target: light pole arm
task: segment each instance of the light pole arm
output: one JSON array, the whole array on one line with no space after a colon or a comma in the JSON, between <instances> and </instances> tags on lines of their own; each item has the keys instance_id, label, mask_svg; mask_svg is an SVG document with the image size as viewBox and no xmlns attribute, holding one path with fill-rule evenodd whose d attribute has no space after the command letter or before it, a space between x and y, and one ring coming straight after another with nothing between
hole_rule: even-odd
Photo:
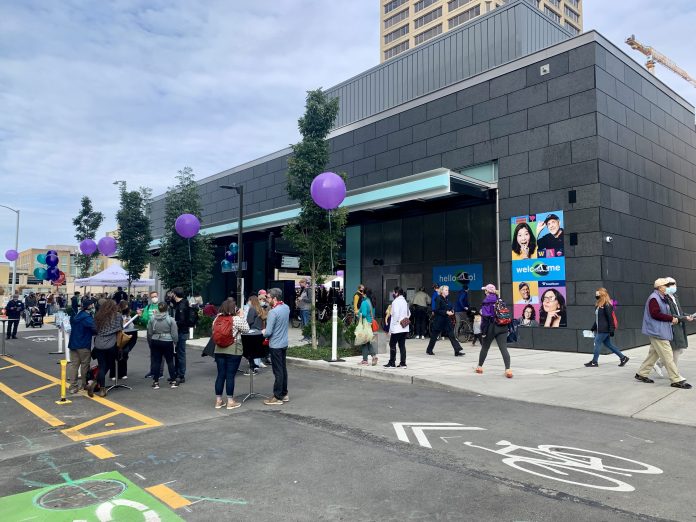
<instances>
[{"instance_id":1,"label":"light pole arm","mask_svg":"<svg viewBox=\"0 0 696 522\"><path fill-rule=\"evenodd\" d=\"M5 208L16 213L16 222L15 245L15 251L18 251L19 222L20 218L20 210L9 207L10 206L0 205L0 207ZM17 263L17 259L13 263L13 271L12 275L11 292L13 296L15 292L16 283Z\"/></svg>"}]
</instances>

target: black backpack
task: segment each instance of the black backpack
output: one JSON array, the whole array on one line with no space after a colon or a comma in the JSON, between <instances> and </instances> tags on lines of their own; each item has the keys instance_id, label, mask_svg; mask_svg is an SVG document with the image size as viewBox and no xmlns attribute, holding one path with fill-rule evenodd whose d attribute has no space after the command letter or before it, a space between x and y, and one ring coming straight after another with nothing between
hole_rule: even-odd
<instances>
[{"instance_id":1,"label":"black backpack","mask_svg":"<svg viewBox=\"0 0 696 522\"><path fill-rule=\"evenodd\" d=\"M189 306L187 309L187 319L186 317L188 327L195 327L197 324L199 316L198 315L198 311L197 307L193 307Z\"/></svg>"}]
</instances>

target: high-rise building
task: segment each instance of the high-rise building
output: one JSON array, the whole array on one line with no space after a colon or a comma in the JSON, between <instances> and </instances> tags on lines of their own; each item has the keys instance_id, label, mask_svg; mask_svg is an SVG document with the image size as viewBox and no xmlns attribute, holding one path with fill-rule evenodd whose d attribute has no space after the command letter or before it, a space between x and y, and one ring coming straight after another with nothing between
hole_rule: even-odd
<instances>
[{"instance_id":1,"label":"high-rise building","mask_svg":"<svg viewBox=\"0 0 696 522\"><path fill-rule=\"evenodd\" d=\"M380 55L383 62L452 29L456 28L483 14L495 9L506 2L502 0L380 0ZM530 0L547 16L577 35L582 31L582 0Z\"/></svg>"}]
</instances>

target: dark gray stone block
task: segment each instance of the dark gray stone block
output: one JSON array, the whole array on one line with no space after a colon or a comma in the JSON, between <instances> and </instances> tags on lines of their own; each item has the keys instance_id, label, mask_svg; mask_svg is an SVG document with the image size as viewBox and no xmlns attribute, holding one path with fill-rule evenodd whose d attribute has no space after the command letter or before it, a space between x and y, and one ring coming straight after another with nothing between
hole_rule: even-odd
<instances>
[{"instance_id":1,"label":"dark gray stone block","mask_svg":"<svg viewBox=\"0 0 696 522\"><path fill-rule=\"evenodd\" d=\"M460 147L471 145L485 141L490 139L490 131L489 122L488 121L462 129L457 132L457 145Z\"/></svg>"},{"instance_id":2,"label":"dark gray stone block","mask_svg":"<svg viewBox=\"0 0 696 522\"><path fill-rule=\"evenodd\" d=\"M428 157L417 160L413 162L413 167L414 173L426 172L432 170L443 167L442 156L439 154L428 156Z\"/></svg>"},{"instance_id":3,"label":"dark gray stone block","mask_svg":"<svg viewBox=\"0 0 696 522\"><path fill-rule=\"evenodd\" d=\"M617 100L628 108L632 110L635 108L634 98L635 94L634 90L629 87L623 82L617 81L616 85L617 87Z\"/></svg>"},{"instance_id":4,"label":"dark gray stone block","mask_svg":"<svg viewBox=\"0 0 696 522\"><path fill-rule=\"evenodd\" d=\"M524 195L522 196L513 197L500 201L500 214L501 218L506 219L515 216L530 214L529 196Z\"/></svg>"},{"instance_id":5,"label":"dark gray stone block","mask_svg":"<svg viewBox=\"0 0 696 522\"><path fill-rule=\"evenodd\" d=\"M468 88L457 93L457 108L459 109L471 106L486 101L490 98L490 82L486 81Z\"/></svg>"},{"instance_id":6,"label":"dark gray stone block","mask_svg":"<svg viewBox=\"0 0 696 522\"><path fill-rule=\"evenodd\" d=\"M643 123L645 119L637 113L627 108L626 113L626 126L634 132L641 134L644 132Z\"/></svg>"},{"instance_id":7,"label":"dark gray stone block","mask_svg":"<svg viewBox=\"0 0 696 522\"><path fill-rule=\"evenodd\" d=\"M387 168L387 172L388 180L400 179L404 177L412 175L414 172L412 163L406 163Z\"/></svg>"},{"instance_id":8,"label":"dark gray stone block","mask_svg":"<svg viewBox=\"0 0 696 522\"><path fill-rule=\"evenodd\" d=\"M604 115L596 112L597 128L597 134L602 137L613 142L617 142L618 138L618 125L615 121Z\"/></svg>"},{"instance_id":9,"label":"dark gray stone block","mask_svg":"<svg viewBox=\"0 0 696 522\"><path fill-rule=\"evenodd\" d=\"M532 128L560 121L570 117L569 98L564 98L536 106L528 109L528 128Z\"/></svg>"},{"instance_id":10,"label":"dark gray stone block","mask_svg":"<svg viewBox=\"0 0 696 522\"><path fill-rule=\"evenodd\" d=\"M399 130L399 115L397 114L378 121L375 124L376 127L375 132L376 137L395 132L395 131Z\"/></svg>"},{"instance_id":11,"label":"dark gray stone block","mask_svg":"<svg viewBox=\"0 0 696 522\"><path fill-rule=\"evenodd\" d=\"M448 132L450 133L440 135L427 140L427 155L433 155L450 151L457 148L457 132Z\"/></svg>"},{"instance_id":12,"label":"dark gray stone block","mask_svg":"<svg viewBox=\"0 0 696 522\"><path fill-rule=\"evenodd\" d=\"M386 151L388 147L388 140L386 135L364 142L364 152L366 156L375 155L379 154Z\"/></svg>"},{"instance_id":13,"label":"dark gray stone block","mask_svg":"<svg viewBox=\"0 0 696 522\"><path fill-rule=\"evenodd\" d=\"M598 155L598 146L597 142L598 138L595 136L585 138L576 140L574 140L571 145L572 151L572 162L575 163L596 159Z\"/></svg>"},{"instance_id":14,"label":"dark gray stone block","mask_svg":"<svg viewBox=\"0 0 696 522\"><path fill-rule=\"evenodd\" d=\"M550 189L552 190L590 184L598 182L598 166L596 160L584 162L561 167L557 167L550 169Z\"/></svg>"},{"instance_id":15,"label":"dark gray stone block","mask_svg":"<svg viewBox=\"0 0 696 522\"><path fill-rule=\"evenodd\" d=\"M386 168L381 170L377 170L367 174L366 181L367 185L371 185L386 182L388 179L387 172Z\"/></svg>"},{"instance_id":16,"label":"dark gray stone block","mask_svg":"<svg viewBox=\"0 0 696 522\"><path fill-rule=\"evenodd\" d=\"M598 255L593 257L571 258L566 258L566 274L573 274L573 279L576 281L591 280L602 280L601 259Z\"/></svg>"},{"instance_id":17,"label":"dark gray stone block","mask_svg":"<svg viewBox=\"0 0 696 522\"><path fill-rule=\"evenodd\" d=\"M549 171L546 170L541 171L519 174L509 178L509 195L512 197L523 195L545 192L549 190Z\"/></svg>"},{"instance_id":18,"label":"dark gray stone block","mask_svg":"<svg viewBox=\"0 0 696 522\"><path fill-rule=\"evenodd\" d=\"M553 145L563 142L570 141L596 135L597 133L595 114L587 114L549 125L549 144Z\"/></svg>"},{"instance_id":19,"label":"dark gray stone block","mask_svg":"<svg viewBox=\"0 0 696 522\"><path fill-rule=\"evenodd\" d=\"M587 68L576 71L548 81L548 97L549 101L565 97L594 88L595 84L594 67L587 67Z\"/></svg>"},{"instance_id":20,"label":"dark gray stone block","mask_svg":"<svg viewBox=\"0 0 696 522\"><path fill-rule=\"evenodd\" d=\"M333 150L336 151L350 147L354 145L353 138L353 132L348 132L335 137L331 141Z\"/></svg>"},{"instance_id":21,"label":"dark gray stone block","mask_svg":"<svg viewBox=\"0 0 696 522\"><path fill-rule=\"evenodd\" d=\"M425 121L427 117L427 109L425 105L420 105L399 114L399 125L401 129L402 129L416 125Z\"/></svg>"},{"instance_id":22,"label":"dark gray stone block","mask_svg":"<svg viewBox=\"0 0 696 522\"><path fill-rule=\"evenodd\" d=\"M457 99L456 94L452 94L428 103L427 106L427 119L439 117L457 110Z\"/></svg>"},{"instance_id":23,"label":"dark gray stone block","mask_svg":"<svg viewBox=\"0 0 696 522\"><path fill-rule=\"evenodd\" d=\"M354 144L362 143L375 138L376 126L374 123L364 126L359 128L353 131L354 135Z\"/></svg>"},{"instance_id":24,"label":"dark gray stone block","mask_svg":"<svg viewBox=\"0 0 696 522\"><path fill-rule=\"evenodd\" d=\"M622 61L611 53L607 53L605 70L610 74L620 81L624 83L624 75L625 65L623 61Z\"/></svg>"},{"instance_id":25,"label":"dark gray stone block","mask_svg":"<svg viewBox=\"0 0 696 522\"><path fill-rule=\"evenodd\" d=\"M602 91L612 98L616 98L616 78L600 68L595 68L596 78L596 88Z\"/></svg>"},{"instance_id":26,"label":"dark gray stone block","mask_svg":"<svg viewBox=\"0 0 696 522\"><path fill-rule=\"evenodd\" d=\"M427 156L427 149L425 141L421 141L403 147L399 149L400 163L412 162L413 161Z\"/></svg>"},{"instance_id":27,"label":"dark gray stone block","mask_svg":"<svg viewBox=\"0 0 696 522\"><path fill-rule=\"evenodd\" d=\"M510 154L516 154L521 152L528 151L548 146L548 126L542 126L533 129L518 133L509 136L509 150Z\"/></svg>"},{"instance_id":28,"label":"dark gray stone block","mask_svg":"<svg viewBox=\"0 0 696 522\"><path fill-rule=\"evenodd\" d=\"M570 116L573 117L589 113L597 112L597 91L594 89L593 89L570 96Z\"/></svg>"},{"instance_id":29,"label":"dark gray stone block","mask_svg":"<svg viewBox=\"0 0 696 522\"><path fill-rule=\"evenodd\" d=\"M474 145L474 163L485 163L508 155L508 137L501 137Z\"/></svg>"},{"instance_id":30,"label":"dark gray stone block","mask_svg":"<svg viewBox=\"0 0 696 522\"><path fill-rule=\"evenodd\" d=\"M492 99L488 101L474 105L473 108L473 123L478 123L490 120L497 117L507 114L507 97L503 96L501 97Z\"/></svg>"},{"instance_id":31,"label":"dark gray stone block","mask_svg":"<svg viewBox=\"0 0 696 522\"><path fill-rule=\"evenodd\" d=\"M505 74L490 81L490 97L495 98L516 91L523 89L527 86L526 81L527 75L523 69L519 69L506 74Z\"/></svg>"},{"instance_id":32,"label":"dark gray stone block","mask_svg":"<svg viewBox=\"0 0 696 522\"><path fill-rule=\"evenodd\" d=\"M527 129L527 110L521 111L497 118L490 121L490 132L491 138L496 138L507 135L516 133Z\"/></svg>"},{"instance_id":33,"label":"dark gray stone block","mask_svg":"<svg viewBox=\"0 0 696 522\"><path fill-rule=\"evenodd\" d=\"M514 112L518 111L547 102L547 83L543 82L532 86L509 94L507 99L508 103L508 108L510 112Z\"/></svg>"},{"instance_id":34,"label":"dark gray stone block","mask_svg":"<svg viewBox=\"0 0 696 522\"><path fill-rule=\"evenodd\" d=\"M441 131L441 118L436 118L419 124L412 127L413 141L419 141L433 137L438 135Z\"/></svg>"},{"instance_id":35,"label":"dark gray stone block","mask_svg":"<svg viewBox=\"0 0 696 522\"><path fill-rule=\"evenodd\" d=\"M500 158L498 167L499 173L499 178L509 177L528 172L528 153L522 153Z\"/></svg>"},{"instance_id":36,"label":"dark gray stone block","mask_svg":"<svg viewBox=\"0 0 696 522\"><path fill-rule=\"evenodd\" d=\"M388 135L388 149L392 149L399 148L412 143L413 141L412 132L412 128L410 127L392 133Z\"/></svg>"},{"instance_id":37,"label":"dark gray stone block","mask_svg":"<svg viewBox=\"0 0 696 522\"><path fill-rule=\"evenodd\" d=\"M473 111L471 107L467 107L453 112L449 114L445 115L440 118L441 126L441 132L445 133L472 125L473 117L472 118Z\"/></svg>"},{"instance_id":38,"label":"dark gray stone block","mask_svg":"<svg viewBox=\"0 0 696 522\"><path fill-rule=\"evenodd\" d=\"M568 165L572 163L571 146L569 142L531 151L529 155L529 167L530 171L534 171L547 169L564 165Z\"/></svg>"},{"instance_id":39,"label":"dark gray stone block","mask_svg":"<svg viewBox=\"0 0 696 522\"><path fill-rule=\"evenodd\" d=\"M569 71L571 72L595 65L596 61L596 50L597 44L593 43L588 44L569 51Z\"/></svg>"},{"instance_id":40,"label":"dark gray stone block","mask_svg":"<svg viewBox=\"0 0 696 522\"><path fill-rule=\"evenodd\" d=\"M552 56L546 59L536 63L526 68L526 82L528 86L543 82L547 82L552 79L565 75L569 72L569 53L563 53L558 55ZM542 65L548 65L549 71L546 75L542 76L540 73L540 69Z\"/></svg>"},{"instance_id":41,"label":"dark gray stone block","mask_svg":"<svg viewBox=\"0 0 696 522\"><path fill-rule=\"evenodd\" d=\"M553 351L577 352L578 346L577 330L566 328L532 328L534 347L553 347ZM572 314L572 308L567 312Z\"/></svg>"},{"instance_id":42,"label":"dark gray stone block","mask_svg":"<svg viewBox=\"0 0 696 522\"><path fill-rule=\"evenodd\" d=\"M354 161L362 158L365 156L364 149L364 142L359 144L346 148L342 151L343 157L343 162L346 163Z\"/></svg>"},{"instance_id":43,"label":"dark gray stone block","mask_svg":"<svg viewBox=\"0 0 696 522\"><path fill-rule=\"evenodd\" d=\"M355 161L354 166L354 175L359 176L371 172L375 170L375 156L365 158Z\"/></svg>"},{"instance_id":44,"label":"dark gray stone block","mask_svg":"<svg viewBox=\"0 0 696 522\"><path fill-rule=\"evenodd\" d=\"M622 125L626 126L626 107L620 102L609 97L607 101L607 116L616 122Z\"/></svg>"},{"instance_id":45,"label":"dark gray stone block","mask_svg":"<svg viewBox=\"0 0 696 522\"><path fill-rule=\"evenodd\" d=\"M473 165L473 146L468 146L464 147L461 147L445 153L442 156L442 162L444 167L456 170L465 167Z\"/></svg>"},{"instance_id":46,"label":"dark gray stone block","mask_svg":"<svg viewBox=\"0 0 696 522\"><path fill-rule=\"evenodd\" d=\"M375 168L379 170L388 168L399 164L399 149L395 149L376 155Z\"/></svg>"},{"instance_id":47,"label":"dark gray stone block","mask_svg":"<svg viewBox=\"0 0 696 522\"><path fill-rule=\"evenodd\" d=\"M617 141L619 145L631 151L636 152L636 133L625 127L619 125L618 128Z\"/></svg>"}]
</instances>

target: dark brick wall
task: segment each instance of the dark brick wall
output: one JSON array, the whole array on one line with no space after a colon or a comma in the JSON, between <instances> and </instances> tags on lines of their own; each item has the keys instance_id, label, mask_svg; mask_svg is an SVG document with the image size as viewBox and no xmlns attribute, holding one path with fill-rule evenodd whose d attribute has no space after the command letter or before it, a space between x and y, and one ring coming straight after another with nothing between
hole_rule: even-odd
<instances>
[{"instance_id":1,"label":"dark brick wall","mask_svg":"<svg viewBox=\"0 0 696 522\"><path fill-rule=\"evenodd\" d=\"M591 43L359 128L330 140L330 169L347 173L347 189L355 189L441 167L455 170L490 161L499 163L500 225L504 232L511 216L562 209L565 213L565 230L578 233L578 246L566 245L568 329L525 330L519 346L590 352L591 344L580 332L592 324L593 297L596 287L605 285L620 304L618 314L622 326L616 340L623 347L645 343L639 332L643 303L656 276L672 275L679 281L681 299L687 309L696 310L696 210L696 134L693 115L648 80L647 72L638 73L597 43ZM236 194L216 188L221 184L243 182L246 188L245 214L267 211L290 204L285 191L287 155L202 185L203 225L234 221L238 213ZM511 299L511 259L509 238L503 233L501 240L503 298ZM162 233L162 201L153 205L154 236ZM539 66L548 63L551 73L540 77ZM577 201L570 205L567 191L576 190ZM610 245L603 241L606 234L615 238Z\"/></svg>"}]
</instances>

